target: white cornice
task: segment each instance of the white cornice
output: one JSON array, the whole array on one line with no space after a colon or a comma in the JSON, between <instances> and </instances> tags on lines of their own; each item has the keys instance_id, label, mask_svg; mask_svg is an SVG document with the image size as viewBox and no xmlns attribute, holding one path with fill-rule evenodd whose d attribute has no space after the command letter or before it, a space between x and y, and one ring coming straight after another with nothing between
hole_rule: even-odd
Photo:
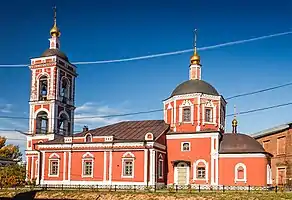
<instances>
[{"instance_id":1,"label":"white cornice","mask_svg":"<svg viewBox=\"0 0 292 200\"><path fill-rule=\"evenodd\" d=\"M212 100L219 100L223 97L219 96L209 95L201 93L190 93L192 94L177 95L172 97L168 99L163 101L164 104L166 104L175 100L183 100L188 99L195 98L200 96L202 98L206 98Z\"/></svg>"},{"instance_id":2,"label":"white cornice","mask_svg":"<svg viewBox=\"0 0 292 200\"><path fill-rule=\"evenodd\" d=\"M188 133L190 134L182 133L172 133L168 135L166 135L166 139L183 139L200 138L206 138L215 137L219 136L219 132L216 132L212 133Z\"/></svg>"},{"instance_id":3,"label":"white cornice","mask_svg":"<svg viewBox=\"0 0 292 200\"><path fill-rule=\"evenodd\" d=\"M263 158L267 156L265 154L257 153L248 153L244 154L219 154L219 158Z\"/></svg>"}]
</instances>

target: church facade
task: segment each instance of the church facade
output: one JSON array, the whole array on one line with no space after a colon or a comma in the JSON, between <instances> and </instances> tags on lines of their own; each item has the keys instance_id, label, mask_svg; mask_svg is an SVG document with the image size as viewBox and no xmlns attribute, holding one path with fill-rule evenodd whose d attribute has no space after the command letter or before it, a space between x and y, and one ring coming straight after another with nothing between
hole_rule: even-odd
<instances>
[{"instance_id":1,"label":"church facade","mask_svg":"<svg viewBox=\"0 0 292 200\"><path fill-rule=\"evenodd\" d=\"M69 185L178 185L247 186L266 186L271 184L271 154L267 153L257 141L248 135L237 133L237 119L233 119L233 133L225 133L226 101L213 86L201 79L201 62L196 47L190 61L189 72L189 80L178 85L167 99L163 101L164 120L126 121L90 130L85 126L80 133L73 134L74 121L75 81L77 75L76 68L60 49L60 31L57 26L55 17L54 25L51 30L50 47L39 57L31 59L30 69L32 73L30 101L30 118L26 152L27 170L27 180L36 180L36 184Z\"/></svg>"}]
</instances>

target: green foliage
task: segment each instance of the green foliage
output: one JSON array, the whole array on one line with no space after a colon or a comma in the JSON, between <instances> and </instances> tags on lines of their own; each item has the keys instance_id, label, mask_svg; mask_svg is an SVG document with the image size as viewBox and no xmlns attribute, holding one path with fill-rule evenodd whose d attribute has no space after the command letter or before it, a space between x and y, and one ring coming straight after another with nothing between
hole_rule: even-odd
<instances>
[{"instance_id":1,"label":"green foliage","mask_svg":"<svg viewBox=\"0 0 292 200\"><path fill-rule=\"evenodd\" d=\"M26 172L25 166L17 165L19 164L13 164L15 165L11 165L0 167L0 187L14 187L18 186L23 185L25 184Z\"/></svg>"},{"instance_id":2,"label":"green foliage","mask_svg":"<svg viewBox=\"0 0 292 200\"><path fill-rule=\"evenodd\" d=\"M21 153L19 149L19 146L17 146L10 144L5 144L6 142L6 138L4 137L0 137L0 158L10 159L14 160L21 161L22 154Z\"/></svg>"}]
</instances>

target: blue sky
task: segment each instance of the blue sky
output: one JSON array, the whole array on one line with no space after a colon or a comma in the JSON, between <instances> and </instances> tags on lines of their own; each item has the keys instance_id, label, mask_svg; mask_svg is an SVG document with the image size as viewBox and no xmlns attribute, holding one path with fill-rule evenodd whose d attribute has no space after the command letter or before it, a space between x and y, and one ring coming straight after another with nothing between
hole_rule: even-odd
<instances>
[{"instance_id":1,"label":"blue sky","mask_svg":"<svg viewBox=\"0 0 292 200\"><path fill-rule=\"evenodd\" d=\"M0 64L28 64L30 58L40 56L48 47L49 31L52 25L52 6L56 4L58 11L58 25L61 30L61 48L72 62L81 61L111 60L187 49L192 48L194 27L198 29L198 48L233 41L290 31L292 27L292 2L288 0L277 1L249 0L241 2L236 1L196 1L192 0L178 1L107 1L31 1L22 1L10 0L2 3L0 15L1 31ZM162 108L162 100L166 98L179 83L188 79L188 68L191 52L177 55L128 62L104 64L79 65L76 92L77 116L102 115L150 110ZM213 85L224 97L291 82L292 52L292 34L241 44L201 51L202 78ZM27 117L30 86L30 72L27 66L23 68L0 68L0 115L19 116ZM291 120L292 106L238 116L240 132L250 134ZM261 107L290 102L292 97L291 86L260 94L228 101L227 113L232 113L234 103L240 112ZM162 112L121 118L79 120L76 124L76 130L80 130L83 124L88 124L92 128L125 119L162 119ZM0 119L0 129L27 129L28 120ZM12 139L24 139L21 135L14 132L0 132L0 134ZM227 131L230 131L231 118L227 118ZM25 144L20 140L8 140L14 143Z\"/></svg>"}]
</instances>

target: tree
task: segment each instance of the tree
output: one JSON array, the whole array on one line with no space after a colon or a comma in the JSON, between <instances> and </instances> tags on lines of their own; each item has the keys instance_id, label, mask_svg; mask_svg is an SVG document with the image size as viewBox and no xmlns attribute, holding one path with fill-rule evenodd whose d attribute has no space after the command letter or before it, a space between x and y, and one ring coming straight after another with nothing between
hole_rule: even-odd
<instances>
[{"instance_id":1,"label":"tree","mask_svg":"<svg viewBox=\"0 0 292 200\"><path fill-rule=\"evenodd\" d=\"M0 187L13 187L17 186L22 185L25 183L26 171L25 166L19 165L18 166L17 162L12 162L12 164L9 164L4 166L0 166ZM21 153L18 146L10 144L6 144L6 138L4 137L0 137L0 161L1 159L17 161L21 161L22 154Z\"/></svg>"},{"instance_id":2,"label":"tree","mask_svg":"<svg viewBox=\"0 0 292 200\"><path fill-rule=\"evenodd\" d=\"M21 161L22 159L22 154L19 149L19 146L17 145L7 144L6 146L6 138L0 136L0 158L10 159L12 160Z\"/></svg>"}]
</instances>

